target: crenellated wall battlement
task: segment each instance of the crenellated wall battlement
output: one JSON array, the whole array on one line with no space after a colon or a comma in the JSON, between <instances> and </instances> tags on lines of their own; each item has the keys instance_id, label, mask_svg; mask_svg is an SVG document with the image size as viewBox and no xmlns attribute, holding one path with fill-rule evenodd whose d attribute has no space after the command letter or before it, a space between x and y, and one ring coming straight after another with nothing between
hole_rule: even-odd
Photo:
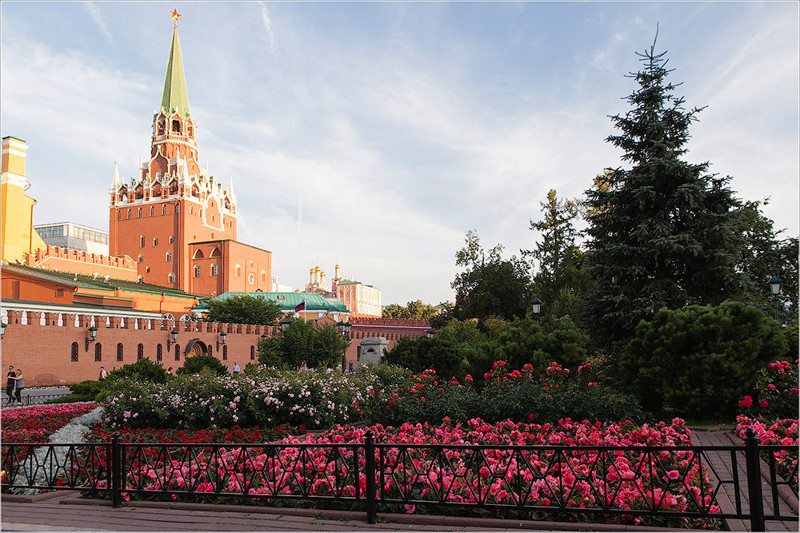
<instances>
[{"instance_id":1,"label":"crenellated wall battlement","mask_svg":"<svg viewBox=\"0 0 800 533\"><path fill-rule=\"evenodd\" d=\"M138 264L128 255L115 257L54 246L48 246L44 249L40 248L33 253L25 254L24 263L30 267L88 275L98 274L100 276L108 275L113 278L129 281L138 281Z\"/></svg>"}]
</instances>

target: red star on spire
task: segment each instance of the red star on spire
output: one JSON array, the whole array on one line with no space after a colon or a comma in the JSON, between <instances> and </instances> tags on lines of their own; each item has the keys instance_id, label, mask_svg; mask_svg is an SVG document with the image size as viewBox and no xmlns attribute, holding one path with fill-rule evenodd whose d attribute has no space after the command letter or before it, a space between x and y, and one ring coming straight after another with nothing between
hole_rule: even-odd
<instances>
[{"instance_id":1,"label":"red star on spire","mask_svg":"<svg viewBox=\"0 0 800 533\"><path fill-rule=\"evenodd\" d=\"M176 24L178 20L182 15L177 12L177 8L169 12L172 14L172 19L176 21Z\"/></svg>"}]
</instances>

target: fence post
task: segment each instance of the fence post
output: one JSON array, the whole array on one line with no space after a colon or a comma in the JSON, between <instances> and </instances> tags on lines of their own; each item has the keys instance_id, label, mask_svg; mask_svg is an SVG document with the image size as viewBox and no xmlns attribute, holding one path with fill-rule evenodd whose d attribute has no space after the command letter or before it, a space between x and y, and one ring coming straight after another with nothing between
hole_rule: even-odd
<instances>
[{"instance_id":1,"label":"fence post","mask_svg":"<svg viewBox=\"0 0 800 533\"><path fill-rule=\"evenodd\" d=\"M375 524L377 520L376 497L375 476L374 453L374 435L371 429L365 433L365 458L366 492L367 514L367 522L370 524Z\"/></svg>"},{"instance_id":2,"label":"fence post","mask_svg":"<svg viewBox=\"0 0 800 533\"><path fill-rule=\"evenodd\" d=\"M760 469L759 446L759 439L755 437L755 431L751 428L745 429L745 449L747 472L747 477L749 504L751 524L751 531L765 531L765 524L763 507L762 484Z\"/></svg>"},{"instance_id":3,"label":"fence post","mask_svg":"<svg viewBox=\"0 0 800 533\"><path fill-rule=\"evenodd\" d=\"M121 459L120 454L119 432L114 432L111 442L111 473L112 507L116 508L121 506L120 468Z\"/></svg>"}]
</instances>

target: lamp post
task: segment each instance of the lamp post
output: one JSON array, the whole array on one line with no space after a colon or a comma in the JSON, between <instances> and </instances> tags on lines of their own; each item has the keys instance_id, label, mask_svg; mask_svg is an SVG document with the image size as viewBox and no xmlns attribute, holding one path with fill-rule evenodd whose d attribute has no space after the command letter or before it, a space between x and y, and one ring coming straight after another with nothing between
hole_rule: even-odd
<instances>
[{"instance_id":1,"label":"lamp post","mask_svg":"<svg viewBox=\"0 0 800 533\"><path fill-rule=\"evenodd\" d=\"M216 345L216 350L219 351L220 344L224 345L226 339L227 333L223 331L219 333L219 336L220 340L217 340Z\"/></svg>"},{"instance_id":2,"label":"lamp post","mask_svg":"<svg viewBox=\"0 0 800 533\"><path fill-rule=\"evenodd\" d=\"M532 311L535 317L535 322L537 326L539 323L539 318L541 310L541 306L542 302L538 297L534 297L531 301Z\"/></svg>"},{"instance_id":3,"label":"lamp post","mask_svg":"<svg viewBox=\"0 0 800 533\"><path fill-rule=\"evenodd\" d=\"M179 332L175 329L174 329L169 333L171 338L167 340L167 351L170 351L171 347L171 344L176 342Z\"/></svg>"},{"instance_id":4,"label":"lamp post","mask_svg":"<svg viewBox=\"0 0 800 533\"><path fill-rule=\"evenodd\" d=\"M348 322L341 321L336 323L337 327L347 343L343 351L341 363L342 373L345 373L346 369L346 355L347 345L349 345L349 336L352 324Z\"/></svg>"},{"instance_id":5,"label":"lamp post","mask_svg":"<svg viewBox=\"0 0 800 533\"><path fill-rule=\"evenodd\" d=\"M90 343L94 342L95 340L98 328L94 326L92 326L88 328L88 332L89 336L85 338L85 351L88 352L88 350Z\"/></svg>"},{"instance_id":6,"label":"lamp post","mask_svg":"<svg viewBox=\"0 0 800 533\"><path fill-rule=\"evenodd\" d=\"M771 293L773 297L775 310L775 319L778 320L778 316L779 302L778 298L781 293L781 285L783 280L776 276L774 276L768 281Z\"/></svg>"},{"instance_id":7,"label":"lamp post","mask_svg":"<svg viewBox=\"0 0 800 533\"><path fill-rule=\"evenodd\" d=\"M426 331L426 335L428 339L433 339L435 335L435 330L431 329L430 329Z\"/></svg>"}]
</instances>

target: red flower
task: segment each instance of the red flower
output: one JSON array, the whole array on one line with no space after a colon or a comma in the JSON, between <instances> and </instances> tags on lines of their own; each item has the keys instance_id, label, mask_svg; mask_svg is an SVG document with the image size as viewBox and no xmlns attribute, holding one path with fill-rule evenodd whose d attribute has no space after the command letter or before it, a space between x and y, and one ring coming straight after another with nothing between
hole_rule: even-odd
<instances>
[{"instance_id":1,"label":"red flower","mask_svg":"<svg viewBox=\"0 0 800 533\"><path fill-rule=\"evenodd\" d=\"M767 400L761 400L759 403L760 407L764 408L768 407L769 403Z\"/></svg>"}]
</instances>

